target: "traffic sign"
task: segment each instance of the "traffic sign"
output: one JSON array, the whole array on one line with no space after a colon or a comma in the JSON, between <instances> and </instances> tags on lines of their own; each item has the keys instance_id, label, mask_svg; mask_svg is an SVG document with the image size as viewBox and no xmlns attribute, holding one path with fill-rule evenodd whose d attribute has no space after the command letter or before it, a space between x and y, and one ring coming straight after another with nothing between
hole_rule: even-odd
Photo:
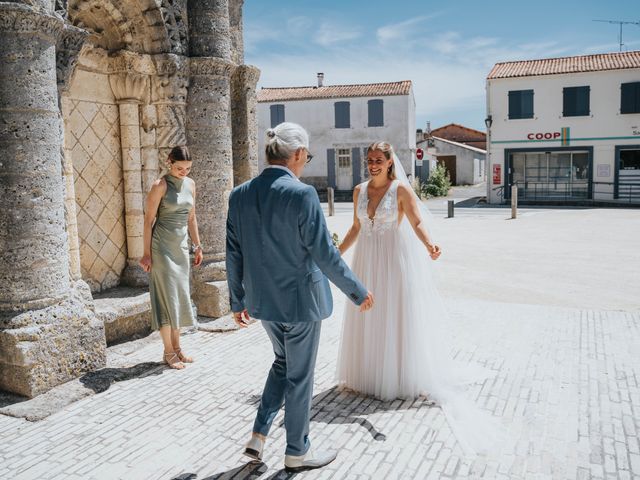
<instances>
[{"instance_id":1,"label":"traffic sign","mask_svg":"<svg viewBox=\"0 0 640 480\"><path fill-rule=\"evenodd\" d=\"M422 160L424 156L424 151L422 149L418 148L416 150L416 157L418 160Z\"/></svg>"}]
</instances>

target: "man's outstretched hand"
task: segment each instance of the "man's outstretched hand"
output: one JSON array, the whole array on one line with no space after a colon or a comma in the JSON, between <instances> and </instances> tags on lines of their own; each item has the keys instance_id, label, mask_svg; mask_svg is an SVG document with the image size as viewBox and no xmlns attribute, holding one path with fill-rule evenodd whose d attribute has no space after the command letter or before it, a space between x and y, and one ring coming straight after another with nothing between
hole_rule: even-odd
<instances>
[{"instance_id":1,"label":"man's outstretched hand","mask_svg":"<svg viewBox=\"0 0 640 480\"><path fill-rule=\"evenodd\" d=\"M247 327L254 322L250 317L248 312L246 308L241 312L233 312L233 315L235 323L241 328L245 328Z\"/></svg>"}]
</instances>

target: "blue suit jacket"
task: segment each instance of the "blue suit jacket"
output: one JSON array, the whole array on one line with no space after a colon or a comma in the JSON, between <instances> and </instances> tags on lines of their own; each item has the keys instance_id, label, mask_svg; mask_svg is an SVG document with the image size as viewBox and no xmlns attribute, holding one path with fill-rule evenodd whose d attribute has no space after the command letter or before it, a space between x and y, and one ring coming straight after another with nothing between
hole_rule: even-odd
<instances>
[{"instance_id":1,"label":"blue suit jacket","mask_svg":"<svg viewBox=\"0 0 640 480\"><path fill-rule=\"evenodd\" d=\"M266 321L283 322L303 322L321 320L332 314L333 302L327 277L355 303L362 304L368 292L342 259L328 232L317 193L314 188L299 181L289 171L268 167L261 175L235 188L230 195L227 223L226 264L232 311L238 312L246 308L252 317Z\"/></svg>"}]
</instances>

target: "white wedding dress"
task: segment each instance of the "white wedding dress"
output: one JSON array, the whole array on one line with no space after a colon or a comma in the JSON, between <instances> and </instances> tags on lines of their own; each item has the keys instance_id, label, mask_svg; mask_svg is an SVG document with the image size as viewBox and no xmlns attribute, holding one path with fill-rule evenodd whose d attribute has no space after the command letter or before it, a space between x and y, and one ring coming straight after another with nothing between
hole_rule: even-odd
<instances>
[{"instance_id":1,"label":"white wedding dress","mask_svg":"<svg viewBox=\"0 0 640 480\"><path fill-rule=\"evenodd\" d=\"M400 224L397 195L399 180L394 180L382 198L372 219L367 215L368 197L368 182L361 184L356 212L361 225L351 269L374 295L374 307L363 314L350 301L346 303L337 371L338 385L384 400L415 398L423 394L442 408L452 429L464 451L469 454L483 451L495 440L497 428L488 421L489 417L466 397L462 384L486 378L486 372L468 365L459 366L452 361L445 325L447 314L433 279L431 262L426 249L417 238L405 217Z\"/></svg>"}]
</instances>

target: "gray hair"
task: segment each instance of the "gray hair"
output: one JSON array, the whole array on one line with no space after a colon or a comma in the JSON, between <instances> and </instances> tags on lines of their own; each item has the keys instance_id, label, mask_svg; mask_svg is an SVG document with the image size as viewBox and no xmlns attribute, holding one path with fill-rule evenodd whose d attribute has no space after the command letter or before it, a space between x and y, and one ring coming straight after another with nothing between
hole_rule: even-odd
<instances>
[{"instance_id":1,"label":"gray hair","mask_svg":"<svg viewBox=\"0 0 640 480\"><path fill-rule=\"evenodd\" d=\"M297 124L289 122L284 122L266 131L266 146L265 151L267 162L287 161L299 148L309 148L309 136L305 129Z\"/></svg>"}]
</instances>

